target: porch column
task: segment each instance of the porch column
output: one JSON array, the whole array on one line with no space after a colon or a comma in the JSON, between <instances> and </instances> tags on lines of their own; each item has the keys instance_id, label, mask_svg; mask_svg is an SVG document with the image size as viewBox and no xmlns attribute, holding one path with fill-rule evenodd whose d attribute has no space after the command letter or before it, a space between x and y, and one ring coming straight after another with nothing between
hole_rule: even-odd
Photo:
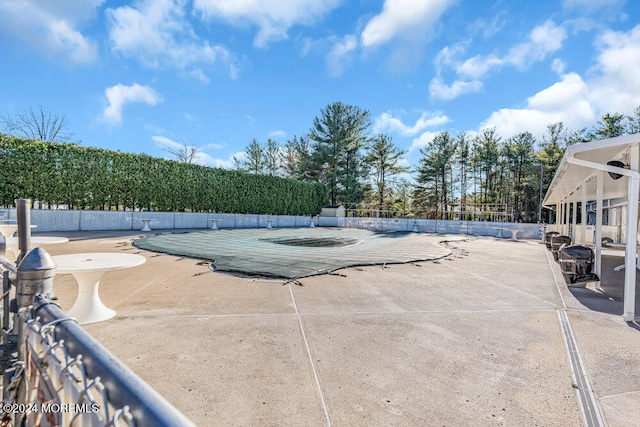
<instances>
[{"instance_id":1,"label":"porch column","mask_svg":"<svg viewBox=\"0 0 640 427\"><path fill-rule=\"evenodd\" d=\"M572 243L575 243L577 232L576 233L577 221L577 202L575 199L572 204L572 211L573 209L572 218L571 236Z\"/></svg>"},{"instance_id":2,"label":"porch column","mask_svg":"<svg viewBox=\"0 0 640 427\"><path fill-rule=\"evenodd\" d=\"M570 207L569 203L565 200L563 204L563 235L568 235L569 233L569 229L568 231L569 225L569 212L568 212Z\"/></svg>"},{"instance_id":3,"label":"porch column","mask_svg":"<svg viewBox=\"0 0 640 427\"><path fill-rule=\"evenodd\" d=\"M569 225L569 212L568 212L570 207L569 203L565 200L563 204L563 235L568 235L569 233L569 229L568 231Z\"/></svg>"},{"instance_id":4,"label":"porch column","mask_svg":"<svg viewBox=\"0 0 640 427\"><path fill-rule=\"evenodd\" d=\"M598 170L596 174L597 185L596 189L596 212L595 235L595 247L596 251L595 274L601 278L601 256L602 234L602 227L603 211L602 207L603 203L603 170Z\"/></svg>"},{"instance_id":5,"label":"porch column","mask_svg":"<svg viewBox=\"0 0 640 427\"><path fill-rule=\"evenodd\" d=\"M638 209L640 186L637 176L630 176L628 179L628 206L627 233L625 259L625 278L624 301L624 310L623 319L626 321L633 321L635 317L636 275L637 234L638 230ZM637 144L630 148L630 169L638 172L639 154L639 148Z\"/></svg>"},{"instance_id":6,"label":"porch column","mask_svg":"<svg viewBox=\"0 0 640 427\"><path fill-rule=\"evenodd\" d=\"M586 181L582 186L582 190L581 213L581 233L582 231L581 240L581 245L585 245L586 241L586 220L587 216L586 207Z\"/></svg>"}]
</instances>

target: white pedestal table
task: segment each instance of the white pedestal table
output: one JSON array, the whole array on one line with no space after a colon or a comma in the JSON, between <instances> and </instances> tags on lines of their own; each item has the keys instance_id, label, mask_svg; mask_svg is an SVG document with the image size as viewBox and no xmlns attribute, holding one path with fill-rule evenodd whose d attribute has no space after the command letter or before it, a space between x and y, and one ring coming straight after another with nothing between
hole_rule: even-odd
<instances>
[{"instance_id":1,"label":"white pedestal table","mask_svg":"<svg viewBox=\"0 0 640 427\"><path fill-rule=\"evenodd\" d=\"M0 224L0 234L1 234L6 237L11 237L16 232L18 228L18 224L8 223L2 223L4 224ZM38 227L35 225L31 225L32 229Z\"/></svg>"},{"instance_id":2,"label":"white pedestal table","mask_svg":"<svg viewBox=\"0 0 640 427\"><path fill-rule=\"evenodd\" d=\"M58 244L65 243L69 241L69 239L65 237L49 236L31 236L30 240L31 248L33 248L45 245ZM16 237L6 237L6 248L11 251L17 256L19 249L19 239Z\"/></svg>"},{"instance_id":3,"label":"white pedestal table","mask_svg":"<svg viewBox=\"0 0 640 427\"><path fill-rule=\"evenodd\" d=\"M78 286L78 294L75 304L67 313L68 317L75 317L81 325L105 321L115 316L116 312L103 304L99 297L98 290L102 276L109 271L130 268L143 264L147 259L143 256L134 254L114 253L81 253L75 254L53 256L52 259L56 266L56 274L72 274L76 279Z\"/></svg>"}]
</instances>

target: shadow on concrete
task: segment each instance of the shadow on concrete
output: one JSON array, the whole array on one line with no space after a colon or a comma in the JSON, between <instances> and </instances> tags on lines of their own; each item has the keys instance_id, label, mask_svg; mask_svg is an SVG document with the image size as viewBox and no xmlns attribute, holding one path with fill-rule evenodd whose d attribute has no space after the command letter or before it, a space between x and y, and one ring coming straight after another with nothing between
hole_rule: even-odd
<instances>
[{"instance_id":1,"label":"shadow on concrete","mask_svg":"<svg viewBox=\"0 0 640 427\"><path fill-rule=\"evenodd\" d=\"M615 267L623 263L625 257L602 255L602 264L601 291L596 290L592 282L585 288L568 287L572 295L582 304L589 309L600 312L623 316L624 286L624 269L618 271L614 271ZM640 310L640 271L638 271L636 283L636 316ZM630 327L640 331L640 327L634 322L628 322Z\"/></svg>"},{"instance_id":2,"label":"shadow on concrete","mask_svg":"<svg viewBox=\"0 0 640 427\"><path fill-rule=\"evenodd\" d=\"M632 328L638 330L636 331L640 331L640 323L639 325L637 321L633 321L631 322L627 322L627 325Z\"/></svg>"}]
</instances>

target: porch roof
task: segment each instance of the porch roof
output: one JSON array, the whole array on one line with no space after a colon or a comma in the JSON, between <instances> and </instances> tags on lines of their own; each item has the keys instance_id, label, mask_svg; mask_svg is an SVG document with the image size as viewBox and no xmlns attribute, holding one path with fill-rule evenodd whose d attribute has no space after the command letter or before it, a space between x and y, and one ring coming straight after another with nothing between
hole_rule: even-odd
<instances>
[{"instance_id":1,"label":"porch roof","mask_svg":"<svg viewBox=\"0 0 640 427\"><path fill-rule=\"evenodd\" d=\"M611 161L621 161L628 168L631 163L630 154L630 148L635 145L640 145L640 133L636 134L624 135L619 137L579 144L568 147L543 201L543 206L552 207L561 201L570 202L582 200L582 191L577 190L586 185L587 200L596 200L596 181L594 177L597 170L583 165L572 163L570 159L578 159L605 165ZM606 173L603 183L603 199L627 198L627 178L614 179Z\"/></svg>"}]
</instances>

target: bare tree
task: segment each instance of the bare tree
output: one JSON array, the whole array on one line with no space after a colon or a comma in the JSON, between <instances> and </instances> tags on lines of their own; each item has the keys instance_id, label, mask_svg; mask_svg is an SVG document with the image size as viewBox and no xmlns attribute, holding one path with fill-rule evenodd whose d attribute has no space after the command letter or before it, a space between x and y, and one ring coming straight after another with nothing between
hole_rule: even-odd
<instances>
[{"instance_id":1,"label":"bare tree","mask_svg":"<svg viewBox=\"0 0 640 427\"><path fill-rule=\"evenodd\" d=\"M190 164L195 163L199 156L198 156L201 151L200 145L189 145L183 142L183 143L174 148L163 148L163 150L175 156L176 160L182 163L186 163Z\"/></svg>"},{"instance_id":2,"label":"bare tree","mask_svg":"<svg viewBox=\"0 0 640 427\"><path fill-rule=\"evenodd\" d=\"M72 141L73 133L68 132L68 122L65 115L51 112L41 105L36 108L32 106L22 112L10 117L2 117L1 122L5 132L8 134L28 139L35 139L46 143L59 142L64 143Z\"/></svg>"}]
</instances>

